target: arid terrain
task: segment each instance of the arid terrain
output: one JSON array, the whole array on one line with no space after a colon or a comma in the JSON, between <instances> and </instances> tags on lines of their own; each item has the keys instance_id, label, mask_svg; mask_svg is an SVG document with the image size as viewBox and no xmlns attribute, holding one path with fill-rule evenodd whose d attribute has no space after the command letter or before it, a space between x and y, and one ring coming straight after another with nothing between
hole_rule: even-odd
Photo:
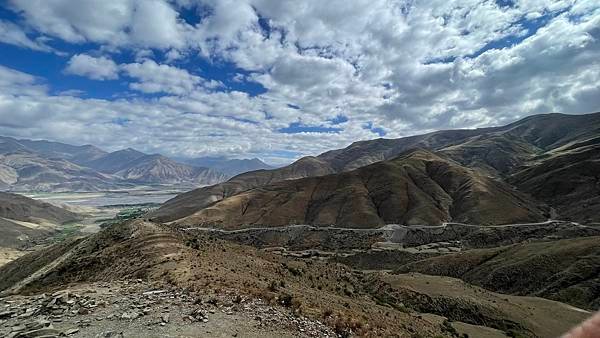
<instances>
[{"instance_id":1,"label":"arid terrain","mask_svg":"<svg viewBox=\"0 0 600 338\"><path fill-rule=\"evenodd\" d=\"M158 207L129 211L110 209L113 217L94 219L95 227L84 226L61 235L60 240L41 241L25 255L19 245L4 244L0 269L0 335L11 337L66 336L83 337L164 337L348 337L352 336L443 337L556 337L600 309L600 224L597 215L596 154L599 113L584 116L538 115L504 127L439 132L401 139L365 141L315 157L303 158L287 167L244 173L225 182L173 196L173 191L85 195L29 194L53 204L5 193L2 229L14 243L37 236L47 238L70 222L85 223L80 212L88 208L106 208L113 197L133 203L165 201ZM55 230L27 225L33 220L53 222Z\"/></svg>"}]
</instances>

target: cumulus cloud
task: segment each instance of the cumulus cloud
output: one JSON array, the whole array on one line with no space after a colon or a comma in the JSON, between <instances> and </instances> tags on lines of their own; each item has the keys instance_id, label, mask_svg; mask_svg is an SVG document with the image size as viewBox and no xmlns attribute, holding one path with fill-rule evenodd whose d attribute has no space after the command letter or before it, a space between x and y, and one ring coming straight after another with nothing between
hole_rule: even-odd
<instances>
[{"instance_id":1,"label":"cumulus cloud","mask_svg":"<svg viewBox=\"0 0 600 338\"><path fill-rule=\"evenodd\" d=\"M210 83L206 83L201 77L193 75L183 69L163 64L158 64L151 60L147 60L142 63L134 63L123 65L121 68L126 72L128 76L138 81L130 83L130 88L146 93L158 93L162 92L172 94L181 95L190 93L200 85L205 83L210 86Z\"/></svg>"},{"instance_id":2,"label":"cumulus cloud","mask_svg":"<svg viewBox=\"0 0 600 338\"><path fill-rule=\"evenodd\" d=\"M38 51L49 52L53 51L53 49L42 41L38 41L30 39L27 35L22 29L22 28L13 23L4 20L0 20L0 42L6 43L25 48L33 49Z\"/></svg>"},{"instance_id":3,"label":"cumulus cloud","mask_svg":"<svg viewBox=\"0 0 600 338\"><path fill-rule=\"evenodd\" d=\"M65 73L83 76L96 80L110 80L118 78L118 68L115 62L108 58L102 56L98 57L94 57L84 54L76 54L69 60L66 68L65 69Z\"/></svg>"},{"instance_id":4,"label":"cumulus cloud","mask_svg":"<svg viewBox=\"0 0 600 338\"><path fill-rule=\"evenodd\" d=\"M187 155L218 154L242 156L246 153L280 162L290 158L342 147L356 140L378 137L381 130L389 137L398 137L444 128L479 127L507 123L531 114L551 112L580 113L600 110L600 6L594 0L550 0L501 2L490 0L431 1L387 0L276 1L266 0L108 0L104 1L30 0L10 0L10 6L24 21L23 27L8 22L5 35L0 25L0 41L12 39L10 43L35 50L36 42L24 31L59 39L76 47L94 43L95 54L83 48L67 62L65 72L100 80L121 78L136 94L134 99L101 100L62 95L49 96L44 80L4 68L0 69L8 78L0 81L3 92L0 115L18 112L31 116L56 111L51 117L44 115L46 128L37 124L19 129L24 138L31 132L68 141L89 125L103 132L85 136L87 142L112 148L132 144L145 150ZM285 135L278 131L292 124L341 128L335 133L303 132ZM132 122L122 125L111 124L113 118L126 118ZM212 81L207 66L214 72L228 69ZM57 133L66 121L73 121L64 132ZM252 86L265 89L257 93L245 89ZM342 115L345 122L333 122ZM117 135L129 135L126 141Z\"/></svg>"},{"instance_id":5,"label":"cumulus cloud","mask_svg":"<svg viewBox=\"0 0 600 338\"><path fill-rule=\"evenodd\" d=\"M164 48L172 46L179 47L183 45L185 39L181 33L189 27L178 18L178 14L167 1L159 0L82 0L78 1L64 0L9 0L11 7L22 14L30 26L45 34L73 43L96 42L116 47L131 46L141 47Z\"/></svg>"}]
</instances>

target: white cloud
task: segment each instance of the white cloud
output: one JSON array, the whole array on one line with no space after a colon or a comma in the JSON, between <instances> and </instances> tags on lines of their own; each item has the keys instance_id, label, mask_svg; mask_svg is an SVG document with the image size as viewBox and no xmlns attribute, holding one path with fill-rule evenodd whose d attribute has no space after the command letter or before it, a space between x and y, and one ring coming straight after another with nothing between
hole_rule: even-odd
<instances>
[{"instance_id":1,"label":"white cloud","mask_svg":"<svg viewBox=\"0 0 600 338\"><path fill-rule=\"evenodd\" d=\"M72 56L65 69L65 73L83 76L96 80L110 80L118 78L118 68L114 61L108 58L102 56L98 57L94 57L84 54L77 54Z\"/></svg>"},{"instance_id":2,"label":"white cloud","mask_svg":"<svg viewBox=\"0 0 600 338\"><path fill-rule=\"evenodd\" d=\"M120 66L127 74L128 76L137 80L137 82L130 83L130 88L136 90L146 93L166 93L180 95L188 94L195 90L198 86L206 83L201 77L193 75L183 69L163 64L158 64L151 60L147 60L142 63L133 63Z\"/></svg>"},{"instance_id":3,"label":"white cloud","mask_svg":"<svg viewBox=\"0 0 600 338\"><path fill-rule=\"evenodd\" d=\"M179 47L183 47L183 31L185 27L178 19L178 13L167 3L161 0L145 0L137 2L130 26L131 32L131 39L133 43L138 45L158 48Z\"/></svg>"},{"instance_id":4,"label":"white cloud","mask_svg":"<svg viewBox=\"0 0 600 338\"><path fill-rule=\"evenodd\" d=\"M21 47L40 51L49 52L53 51L53 49L42 41L37 41L30 39L24 31L20 27L13 23L4 20L0 20L0 42L10 44Z\"/></svg>"},{"instance_id":5,"label":"white cloud","mask_svg":"<svg viewBox=\"0 0 600 338\"><path fill-rule=\"evenodd\" d=\"M27 23L42 33L59 38L72 43L94 42L116 47L128 47L132 46L157 48L182 47L185 41L182 33L190 27L178 19L178 14L167 1L159 0L80 0L76 1L66 0L10 0L11 7L22 13Z\"/></svg>"},{"instance_id":6,"label":"white cloud","mask_svg":"<svg viewBox=\"0 0 600 338\"><path fill-rule=\"evenodd\" d=\"M40 83L39 79L29 74L25 73L9 68L0 65L0 92L7 96L18 95L44 95L47 89L46 86Z\"/></svg>"},{"instance_id":7,"label":"white cloud","mask_svg":"<svg viewBox=\"0 0 600 338\"><path fill-rule=\"evenodd\" d=\"M132 144L145 150L177 154L252 154L282 161L284 151L312 154L344 146L356 140L379 136L363 127L369 123L386 131L391 138L443 128L475 127L506 123L527 115L545 112L582 113L600 109L600 7L594 0L516 0L512 6L499 6L492 0L431 1L345 0L318 1L222 0L125 0L121 1L11 0L12 7L20 12L30 30L75 44L97 42L104 57L91 57L83 50L70 60L66 71L96 79L115 79L120 74L131 90L155 95L108 101L49 95L40 79L3 68L8 80L1 81L0 116L16 112L45 119L45 125L24 126L17 132L24 137L34 133L70 142L90 126L102 132L86 135L86 141L111 148ZM254 96L237 91L221 92L222 83L205 79L196 62L201 58L203 65L219 67L226 63L228 73L220 74L241 87L251 80L263 86L267 92ZM278 130L294 122L317 126L333 126L330 120L341 114L349 119L338 133L279 134ZM189 11L209 8L200 21L188 24L178 12L182 5ZM132 55L131 59L118 66L106 56L113 54ZM16 34L14 44L26 46L29 34ZM122 127L110 123L112 118L127 117L131 122ZM504 39L516 41L514 45L498 42ZM66 121L74 121L61 132ZM126 141L117 135L128 135Z\"/></svg>"}]
</instances>

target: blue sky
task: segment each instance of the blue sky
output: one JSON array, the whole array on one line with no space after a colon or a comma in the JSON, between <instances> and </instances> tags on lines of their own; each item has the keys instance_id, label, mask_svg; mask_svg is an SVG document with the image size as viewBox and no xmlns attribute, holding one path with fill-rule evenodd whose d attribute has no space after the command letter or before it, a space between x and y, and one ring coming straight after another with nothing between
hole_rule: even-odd
<instances>
[{"instance_id":1,"label":"blue sky","mask_svg":"<svg viewBox=\"0 0 600 338\"><path fill-rule=\"evenodd\" d=\"M105 0L8 0L0 6L0 119L0 135L48 139L78 144L90 143L112 151L127 147L179 157L222 156L236 158L257 157L274 164L284 164L300 157L346 146L355 141L383 137L392 138L449 128L473 128L507 123L531 114L558 112L578 114L600 110L600 10L597 1L401 1L316 1L223 0Z\"/></svg>"}]
</instances>

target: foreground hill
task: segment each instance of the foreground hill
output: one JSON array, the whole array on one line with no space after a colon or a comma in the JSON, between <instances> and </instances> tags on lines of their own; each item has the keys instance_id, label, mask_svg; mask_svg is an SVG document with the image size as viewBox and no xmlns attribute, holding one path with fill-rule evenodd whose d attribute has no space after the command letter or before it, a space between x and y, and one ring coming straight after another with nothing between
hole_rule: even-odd
<instances>
[{"instance_id":1,"label":"foreground hill","mask_svg":"<svg viewBox=\"0 0 600 338\"><path fill-rule=\"evenodd\" d=\"M418 224L435 225L450 221L478 224L501 224L523 222L535 222L545 220L544 211L524 196L515 192L508 186L428 151L416 150L401 155L395 159L374 164L345 173L285 181L247 191L222 200L200 211L177 222L181 225L211 225L231 229L252 225L279 226L291 224L336 225L343 227L377 227L387 224Z\"/></svg>"},{"instance_id":2,"label":"foreground hill","mask_svg":"<svg viewBox=\"0 0 600 338\"><path fill-rule=\"evenodd\" d=\"M305 157L288 166L272 170L262 170L241 174L219 185L202 188L180 195L166 203L150 216L162 221L174 221L191 215L223 199L250 189L264 186L286 180L320 176L348 171L380 161L393 158L410 149L421 148L432 150L444 155L467 167L479 170L482 174L504 180L526 168L540 163L540 158L570 144L589 141L600 134L600 113L584 115L548 114L532 116L505 126L468 130L449 130L397 139L380 139L357 142L343 149L330 151L315 157ZM578 219L579 214L565 212L564 217ZM516 184L526 192L533 192L524 184ZM591 207L599 205L600 201L590 199ZM540 198L553 204L556 200L546 198ZM590 218L600 221L596 212ZM586 184L574 182L584 189ZM575 198L565 197L569 200L576 202ZM567 208L556 208L562 212Z\"/></svg>"},{"instance_id":3,"label":"foreground hill","mask_svg":"<svg viewBox=\"0 0 600 338\"><path fill-rule=\"evenodd\" d=\"M62 321L72 325L84 320L93 320L91 326L79 326L85 337L96 331L123 330L134 336L141 322L145 331L150 324L154 332L182 336L183 332L173 332L173 325L195 328L198 322L204 323L213 329L209 336L217 336L231 328L231 320L223 322L220 329L212 321L220 321L221 312L235 319L241 311L251 310L257 302L273 307L262 312L253 309L254 327L268 327L272 314L283 312L290 316L289 323L303 323L317 320L330 328L310 335L331 335L330 331L342 336L399 336L454 337L466 332L475 337L491 336L554 337L589 315L584 311L545 299L501 295L454 281L427 276L409 275L369 274L354 270L344 265L318 260L304 260L276 255L204 236L191 236L164 225L139 221L110 226L97 234L84 238L74 238L22 257L0 268L0 289L5 297L11 294L41 294L33 297L9 296L6 306L7 323L15 326L25 318L42 318L50 311L56 315L68 310L69 316L62 315ZM81 289L86 296L73 296L64 291L54 293L66 285ZM296 330L288 336L308 336L306 327L291 326ZM103 306L84 306L91 302L102 302ZM248 325L245 319L240 319L242 326Z\"/></svg>"},{"instance_id":4,"label":"foreground hill","mask_svg":"<svg viewBox=\"0 0 600 338\"><path fill-rule=\"evenodd\" d=\"M46 203L34 200L20 195L0 192L0 247L9 248L17 248L27 243L28 240L46 237L56 230L56 226L65 223L75 221L80 219L79 215L59 207Z\"/></svg>"}]
</instances>

